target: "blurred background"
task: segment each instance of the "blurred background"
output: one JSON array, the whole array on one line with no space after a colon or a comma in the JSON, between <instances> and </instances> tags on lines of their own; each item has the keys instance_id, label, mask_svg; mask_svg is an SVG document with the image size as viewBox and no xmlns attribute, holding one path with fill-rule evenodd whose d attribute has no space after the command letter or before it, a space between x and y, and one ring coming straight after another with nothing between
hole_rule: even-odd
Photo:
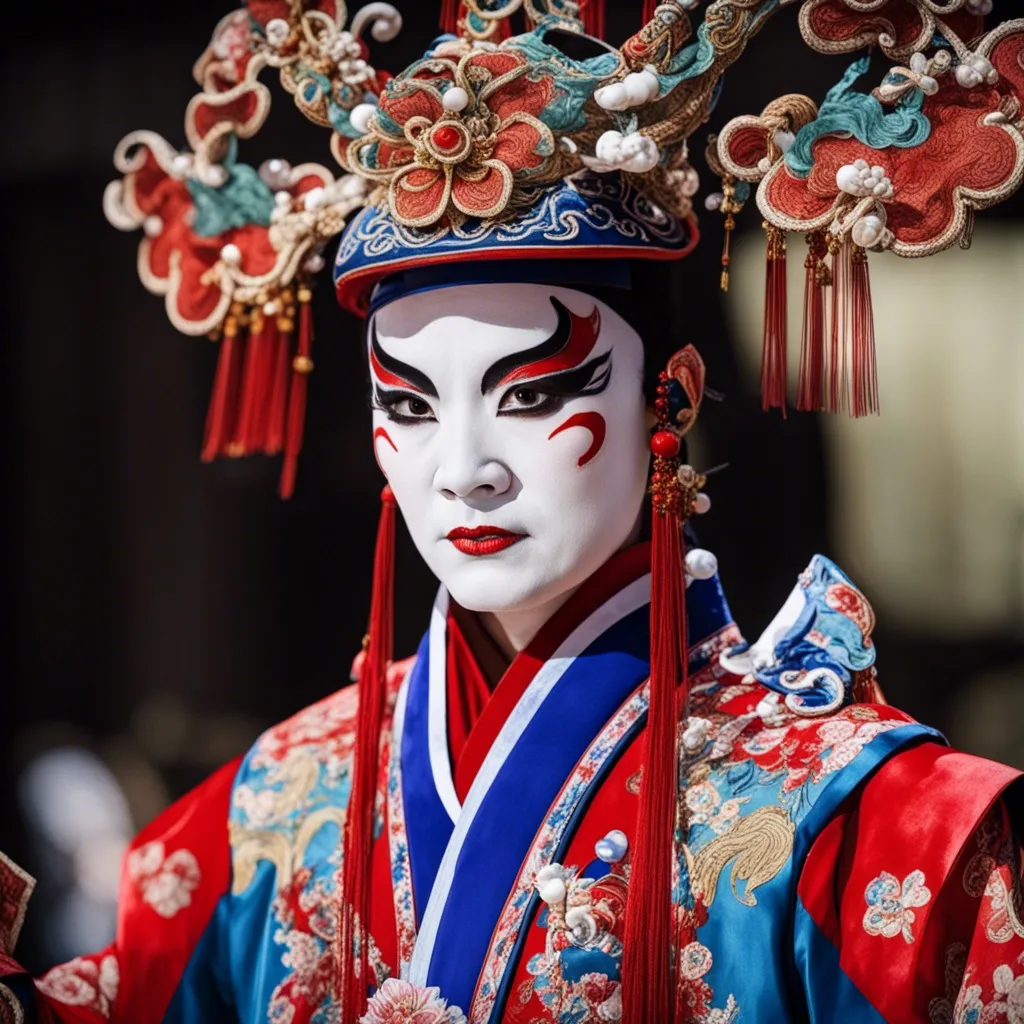
<instances>
[{"instance_id":1,"label":"blurred background","mask_svg":"<svg viewBox=\"0 0 1024 1024\"><path fill-rule=\"evenodd\" d=\"M117 141L132 128L151 128L181 146L184 108L196 89L189 70L228 4L182 0L170 6L50 0L44 22L24 8L4 18L0 103L7 273L3 277L8 587L0 725L0 847L40 879L19 954L35 970L110 941L119 857L129 835L218 765L246 749L262 729L345 684L365 627L380 479L372 455L359 323L337 310L328 285L316 295L318 336L298 494L286 505L275 497L278 467L266 459L199 465L198 454L216 346L178 335L134 273L137 237L118 234L102 217L100 201ZM978 218L974 249L921 262L872 257L883 415L861 422L761 413L758 392L764 242L753 202L740 219L731 293L718 293L721 217L701 211L704 245L675 274L666 331L700 348L722 401L705 406L694 462L730 466L713 481L714 510L700 522L703 543L717 553L737 621L753 640L767 624L815 551L833 556L868 594L877 611L880 678L891 701L946 732L962 749L1024 765L1024 194ZM795 6L775 18L729 78L711 127L791 90L820 98L846 67L843 59L812 55L798 37ZM267 73L276 101L266 128L240 152L254 166L271 156L331 163L326 136L300 117ZM434 584L404 535L397 587L399 652L410 653L424 628ZM374 65L397 70L418 55L435 30L438 4L406 0L406 29L395 42L373 48ZM614 0L609 37L620 41L639 26L641 4ZM706 139L692 144L705 194L719 188L699 158Z\"/></svg>"}]
</instances>

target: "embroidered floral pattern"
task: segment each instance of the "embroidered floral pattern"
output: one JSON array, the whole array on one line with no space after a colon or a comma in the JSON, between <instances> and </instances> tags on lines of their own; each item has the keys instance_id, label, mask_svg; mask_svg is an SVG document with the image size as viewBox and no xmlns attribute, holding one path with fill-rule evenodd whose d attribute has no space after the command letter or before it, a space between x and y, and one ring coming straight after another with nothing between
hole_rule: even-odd
<instances>
[{"instance_id":1,"label":"embroidered floral pattern","mask_svg":"<svg viewBox=\"0 0 1024 1024\"><path fill-rule=\"evenodd\" d=\"M200 885L201 873L197 859L189 850L178 849L167 856L163 842L155 841L140 847L129 854L126 864L127 875L135 885L142 900L163 918L171 918L191 904L193 891Z\"/></svg>"},{"instance_id":2,"label":"embroidered floral pattern","mask_svg":"<svg viewBox=\"0 0 1024 1024\"><path fill-rule=\"evenodd\" d=\"M933 1000L929 1007L929 1020L934 1024L1024 1024L1024 953L1012 964L1002 964L995 968L991 976L991 996L986 991L987 986L973 979L973 967L968 967L963 977L963 983L955 1003L950 1011L950 994L945 999ZM947 951L947 966L950 955Z\"/></svg>"},{"instance_id":3,"label":"embroidered floral pattern","mask_svg":"<svg viewBox=\"0 0 1024 1024\"><path fill-rule=\"evenodd\" d=\"M390 757L390 751L398 748L398 714L394 727L387 741L387 748L384 757L389 766L387 789L387 814L392 887L398 937L399 972L404 975L412 957L417 931L409 849L402 792L401 761L399 757Z\"/></svg>"},{"instance_id":4,"label":"embroidered floral pattern","mask_svg":"<svg viewBox=\"0 0 1024 1024\"><path fill-rule=\"evenodd\" d=\"M720 834L731 828L740 817L743 804L749 801L749 797L732 797L724 799L716 786L710 781L706 780L687 787L684 797L691 825L705 825L715 833Z\"/></svg>"},{"instance_id":5,"label":"embroidered floral pattern","mask_svg":"<svg viewBox=\"0 0 1024 1024\"><path fill-rule=\"evenodd\" d=\"M366 1013L361 1019L361 1024L466 1024L467 1019L458 1007L449 1007L441 997L437 987L421 987L400 979L387 979L370 1000Z\"/></svg>"},{"instance_id":6,"label":"embroidered floral pattern","mask_svg":"<svg viewBox=\"0 0 1024 1024\"><path fill-rule=\"evenodd\" d=\"M73 1006L97 1013L108 1020L117 997L120 977L118 961L112 953L98 958L78 958L52 969L36 982L38 990L50 999L68 1006Z\"/></svg>"},{"instance_id":7,"label":"embroidered floral pattern","mask_svg":"<svg viewBox=\"0 0 1024 1024\"><path fill-rule=\"evenodd\" d=\"M392 80L382 94L378 112L369 125L369 135L350 143L345 161L365 177L387 183L389 211L397 222L407 227L427 227L445 218L460 220L467 216L486 220L500 215L510 203L516 182L527 179L555 153L554 133L539 117L556 92L553 79L534 70L524 56L514 50L490 51L473 50L461 56L439 53L411 76ZM445 97L458 94L466 102L456 111L445 105Z\"/></svg>"},{"instance_id":8,"label":"embroidered floral pattern","mask_svg":"<svg viewBox=\"0 0 1024 1024\"><path fill-rule=\"evenodd\" d=\"M916 869L904 879L901 885L897 877L885 871L869 883L865 891L865 897L868 907L863 919L864 930L870 935L891 938L901 935L908 944L915 940L912 928L915 918L914 908L925 906L931 899L933 893L926 887L924 873Z\"/></svg>"}]
</instances>

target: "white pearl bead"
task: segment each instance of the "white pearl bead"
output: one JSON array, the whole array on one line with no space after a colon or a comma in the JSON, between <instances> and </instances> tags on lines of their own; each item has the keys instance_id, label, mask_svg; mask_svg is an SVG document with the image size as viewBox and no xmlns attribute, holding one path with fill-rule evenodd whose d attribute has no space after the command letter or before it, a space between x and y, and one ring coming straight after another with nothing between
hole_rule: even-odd
<instances>
[{"instance_id":1,"label":"white pearl bead","mask_svg":"<svg viewBox=\"0 0 1024 1024\"><path fill-rule=\"evenodd\" d=\"M290 26L286 20L279 18L274 18L269 21L266 26L266 37L271 46L278 47L282 45L287 39L290 33Z\"/></svg>"},{"instance_id":2,"label":"white pearl bead","mask_svg":"<svg viewBox=\"0 0 1024 1024\"><path fill-rule=\"evenodd\" d=\"M260 166L258 172L260 178L270 189L279 190L286 189L291 182L291 165L285 160L274 158L264 161Z\"/></svg>"},{"instance_id":3,"label":"white pearl bead","mask_svg":"<svg viewBox=\"0 0 1024 1024\"><path fill-rule=\"evenodd\" d=\"M276 206L277 206L283 209L290 209L293 201L292 195L288 192L283 190L275 193L274 199Z\"/></svg>"},{"instance_id":4,"label":"white pearl bead","mask_svg":"<svg viewBox=\"0 0 1024 1024\"><path fill-rule=\"evenodd\" d=\"M707 195L704 202L705 209L711 212L717 211L721 207L724 200L723 194L719 192L715 192Z\"/></svg>"},{"instance_id":5,"label":"white pearl bead","mask_svg":"<svg viewBox=\"0 0 1024 1024\"><path fill-rule=\"evenodd\" d=\"M541 883L538 890L541 900L548 904L556 904L561 902L565 899L566 893L566 887L564 881L560 878L552 878Z\"/></svg>"},{"instance_id":6,"label":"white pearl bead","mask_svg":"<svg viewBox=\"0 0 1024 1024\"><path fill-rule=\"evenodd\" d=\"M620 830L616 829L609 832L606 836L595 843L595 855L605 863L617 863L624 859L628 850L629 844L627 836Z\"/></svg>"},{"instance_id":7,"label":"white pearl bead","mask_svg":"<svg viewBox=\"0 0 1024 1024\"><path fill-rule=\"evenodd\" d=\"M215 188L220 188L228 181L228 172L222 165L212 165L207 170L205 176L206 181L205 183Z\"/></svg>"},{"instance_id":8,"label":"white pearl bead","mask_svg":"<svg viewBox=\"0 0 1024 1024\"><path fill-rule=\"evenodd\" d=\"M241 263L242 255L241 251L238 246L233 243L228 243L221 248L220 257L224 263L237 266Z\"/></svg>"},{"instance_id":9,"label":"white pearl bead","mask_svg":"<svg viewBox=\"0 0 1024 1024\"><path fill-rule=\"evenodd\" d=\"M160 217L154 214L146 217L143 223L143 230L145 235L151 238L159 236L163 230L163 222Z\"/></svg>"},{"instance_id":10,"label":"white pearl bead","mask_svg":"<svg viewBox=\"0 0 1024 1024\"><path fill-rule=\"evenodd\" d=\"M694 548L687 553L685 560L686 572L696 580L706 580L711 578L718 572L718 560L711 552L704 549Z\"/></svg>"},{"instance_id":11,"label":"white pearl bead","mask_svg":"<svg viewBox=\"0 0 1024 1024\"><path fill-rule=\"evenodd\" d=\"M695 500L694 507L694 512L699 515L707 514L711 507L711 499L705 492L699 492Z\"/></svg>"},{"instance_id":12,"label":"white pearl bead","mask_svg":"<svg viewBox=\"0 0 1024 1024\"><path fill-rule=\"evenodd\" d=\"M325 261L322 255L315 253L309 256L303 263L303 269L306 273L313 274L317 274L322 271L325 265Z\"/></svg>"},{"instance_id":13,"label":"white pearl bead","mask_svg":"<svg viewBox=\"0 0 1024 1024\"><path fill-rule=\"evenodd\" d=\"M322 187L317 186L304 193L303 200L305 209L315 211L324 207L327 202L327 195L326 190Z\"/></svg>"},{"instance_id":14,"label":"white pearl bead","mask_svg":"<svg viewBox=\"0 0 1024 1024\"><path fill-rule=\"evenodd\" d=\"M614 83L594 91L594 97L599 106L607 110L624 110L628 104L628 96L625 87L622 83Z\"/></svg>"},{"instance_id":15,"label":"white pearl bead","mask_svg":"<svg viewBox=\"0 0 1024 1024\"><path fill-rule=\"evenodd\" d=\"M451 86L445 92L443 98L443 106L446 111L458 113L464 110L468 107L470 99L468 92L464 89L458 86Z\"/></svg>"},{"instance_id":16,"label":"white pearl bead","mask_svg":"<svg viewBox=\"0 0 1024 1024\"><path fill-rule=\"evenodd\" d=\"M180 176L185 176L191 171L192 163L192 158L190 154L180 153L175 156L172 161L172 168L174 173Z\"/></svg>"},{"instance_id":17,"label":"white pearl bead","mask_svg":"<svg viewBox=\"0 0 1024 1024\"><path fill-rule=\"evenodd\" d=\"M279 302L275 300L270 300L264 304L262 308L264 315L270 317L275 316L279 313L281 308Z\"/></svg>"},{"instance_id":18,"label":"white pearl bead","mask_svg":"<svg viewBox=\"0 0 1024 1024\"><path fill-rule=\"evenodd\" d=\"M634 73L628 75L622 83L630 106L638 106L647 103L650 95L650 87L647 79L643 73Z\"/></svg>"},{"instance_id":19,"label":"white pearl bead","mask_svg":"<svg viewBox=\"0 0 1024 1024\"><path fill-rule=\"evenodd\" d=\"M787 131L781 130L776 132L773 137L774 144L784 153L788 152L794 143L796 137L794 133Z\"/></svg>"},{"instance_id":20,"label":"white pearl bead","mask_svg":"<svg viewBox=\"0 0 1024 1024\"><path fill-rule=\"evenodd\" d=\"M365 103L361 103L352 110L349 116L353 128L361 134L365 134L368 130L370 117L376 113L377 108L373 104Z\"/></svg>"}]
</instances>

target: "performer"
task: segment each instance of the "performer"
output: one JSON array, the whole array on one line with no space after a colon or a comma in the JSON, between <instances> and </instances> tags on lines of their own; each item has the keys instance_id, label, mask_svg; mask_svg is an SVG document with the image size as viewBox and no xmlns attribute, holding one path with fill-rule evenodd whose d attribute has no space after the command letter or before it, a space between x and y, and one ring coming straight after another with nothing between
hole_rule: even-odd
<instances>
[{"instance_id":1,"label":"performer","mask_svg":"<svg viewBox=\"0 0 1024 1024\"><path fill-rule=\"evenodd\" d=\"M0 1001L5 1021L371 1024L485 1022L1024 1022L1024 911L1019 772L951 750L940 735L884 703L876 678L870 603L834 563L816 555L759 641L747 644L732 621L711 554L698 546L689 517L709 510L706 473L685 463L685 436L700 412L705 377L698 353L652 335L645 291L652 261L684 257L698 242L685 140L708 118L721 75L776 6L775 0L714 0L695 30L681 2L661 2L621 50L600 43L601 6L560 0L467 0L423 59L391 80L368 65L363 30L385 39L399 24L388 4L370 4L346 31L343 4L255 3L223 20L196 71L203 89L187 110L187 154L146 132L123 141L106 209L117 226L144 228L139 269L181 329L217 333L221 349L203 456L284 453L283 495L294 489L312 344L309 296L326 244L344 230L333 277L341 305L366 315L374 448L385 483L368 636L350 685L278 726L143 830L125 858L117 938L109 948L30 979L11 956L32 880L5 859L0 877ZM895 64L872 94L852 89L869 66L858 60L820 106L793 95L727 125L709 150L728 232L754 184L767 231L765 406L785 406L785 230L809 236L798 406L868 413L877 407L866 249L922 256L968 238L974 211L1008 196L1024 177L1024 20L983 33L975 5L914 0L804 0L799 25L812 48L841 53L876 44ZM238 144L263 124L270 96L256 76L269 63L310 118L333 129L332 150L347 174L271 160L257 172L238 161ZM416 657L396 662L391 649L395 511L441 585ZM508 35L511 15L526 17L526 32Z\"/></svg>"}]
</instances>

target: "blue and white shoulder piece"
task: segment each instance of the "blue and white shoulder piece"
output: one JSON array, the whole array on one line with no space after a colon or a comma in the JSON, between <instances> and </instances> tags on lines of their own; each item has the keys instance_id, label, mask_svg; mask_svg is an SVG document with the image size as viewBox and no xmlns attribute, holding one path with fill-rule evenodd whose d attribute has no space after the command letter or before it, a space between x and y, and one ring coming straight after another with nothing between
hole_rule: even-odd
<instances>
[{"instance_id":1,"label":"blue and white shoulder piece","mask_svg":"<svg viewBox=\"0 0 1024 1024\"><path fill-rule=\"evenodd\" d=\"M785 698L785 706L796 715L814 717L829 714L854 701L854 686L858 674L872 668L876 654L871 635L876 621L870 604L845 573L828 558L816 554L780 611L756 643L743 643L723 653L720 662L727 671L750 678Z\"/></svg>"}]
</instances>

